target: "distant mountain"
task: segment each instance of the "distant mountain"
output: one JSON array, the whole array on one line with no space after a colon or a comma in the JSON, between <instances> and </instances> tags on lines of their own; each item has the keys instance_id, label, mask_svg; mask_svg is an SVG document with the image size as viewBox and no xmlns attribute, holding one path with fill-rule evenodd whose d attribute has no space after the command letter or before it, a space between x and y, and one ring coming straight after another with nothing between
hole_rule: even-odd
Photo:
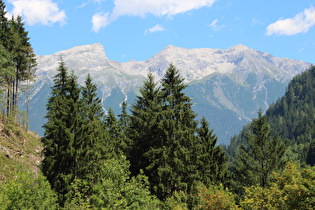
<instances>
[{"instance_id":1,"label":"distant mountain","mask_svg":"<svg viewBox=\"0 0 315 210\"><path fill-rule=\"evenodd\" d=\"M162 78L169 64L172 63L177 67L189 86L186 90L187 95L193 98L194 108L201 119L204 114L219 137L219 143L228 143L231 136L240 131L243 126L255 116L259 107L265 109L278 98L283 95L287 84L294 76L302 72L309 67L311 63L284 58L277 58L269 54L251 49L242 45L238 45L225 50L215 49L187 49L169 46L146 61L132 61L124 63L108 60L102 45L97 44L76 47L46 56L38 56L37 77L33 90L30 112L30 128L42 135L44 130L40 127L44 124L45 106L61 56L69 70L74 72L79 78L81 85L89 72L94 82L98 85L99 93L106 111L111 106L116 114L120 114L120 104L125 99L130 104L134 102L135 97L149 70L156 76L157 81Z\"/></svg>"}]
</instances>

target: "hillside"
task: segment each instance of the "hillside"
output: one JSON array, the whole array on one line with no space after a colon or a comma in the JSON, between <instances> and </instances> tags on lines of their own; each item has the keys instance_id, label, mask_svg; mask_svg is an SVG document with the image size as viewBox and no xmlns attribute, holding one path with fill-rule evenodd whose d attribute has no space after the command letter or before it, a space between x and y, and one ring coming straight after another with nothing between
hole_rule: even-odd
<instances>
[{"instance_id":1,"label":"hillside","mask_svg":"<svg viewBox=\"0 0 315 210\"><path fill-rule=\"evenodd\" d=\"M315 130L315 68L313 65L310 69L294 77L289 83L284 96L280 98L267 109L266 114L270 125L274 132L279 134L281 138L285 141L287 148L286 155L294 161L298 160L302 163L314 164L314 159L307 161L309 155L311 155L315 150L314 146L309 146L314 144ZM234 157L239 145L244 142L245 134L250 126L248 123L243 129L240 134L232 138L228 151L230 156Z\"/></svg>"},{"instance_id":2,"label":"hillside","mask_svg":"<svg viewBox=\"0 0 315 210\"><path fill-rule=\"evenodd\" d=\"M40 138L36 133L28 131L24 128L13 123L1 116L0 121L0 182L7 180L12 178L17 171L24 170L30 170L38 174L39 169L39 165L42 159L41 153L42 149Z\"/></svg>"},{"instance_id":3,"label":"hillside","mask_svg":"<svg viewBox=\"0 0 315 210\"><path fill-rule=\"evenodd\" d=\"M80 46L50 55L42 56L37 56L38 63L33 92L30 103L30 129L36 131L39 135L43 134L42 126L44 122L44 117L46 112L45 107L50 90L60 57L64 60L69 71L73 71L79 77L79 81L81 85L89 72L94 82L98 85L98 92L105 110L112 108L116 115L120 114L122 101L125 100L130 106L134 101L136 96L139 92L139 87L143 82L148 72L151 71L158 82L163 76L170 62L177 67L189 86L186 90L186 94L193 99L194 109L200 119L204 115L214 129L218 136L220 143L228 144L231 136L236 133L255 116L259 106L265 111L271 103L284 94L288 82L296 75L302 72L309 67L311 63L284 58L278 58L270 54L252 49L242 45L238 45L224 50L203 48L199 49L188 49L172 46L168 46L163 50L145 61L132 61L124 63L108 60L103 46L99 44ZM22 106L26 104L21 98Z\"/></svg>"}]
</instances>

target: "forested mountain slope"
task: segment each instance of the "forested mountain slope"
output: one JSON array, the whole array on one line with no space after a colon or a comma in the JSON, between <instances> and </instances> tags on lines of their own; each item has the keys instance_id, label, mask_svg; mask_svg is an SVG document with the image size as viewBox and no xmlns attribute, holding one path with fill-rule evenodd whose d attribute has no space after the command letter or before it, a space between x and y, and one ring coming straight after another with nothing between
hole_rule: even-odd
<instances>
[{"instance_id":1,"label":"forested mountain slope","mask_svg":"<svg viewBox=\"0 0 315 210\"><path fill-rule=\"evenodd\" d=\"M315 72L315 68L313 65L310 69L294 77L286 89L286 92L284 96L280 98L267 109L266 113L269 123L275 134L279 133L280 137L285 141L287 148L286 154L289 159L298 160L302 163L314 164L314 158L311 157L315 150L314 146L315 140ZM228 148L228 152L231 157L234 157L236 153L238 145L244 142L245 134L251 125L247 124L242 130L239 135L232 137L230 144Z\"/></svg>"}]
</instances>

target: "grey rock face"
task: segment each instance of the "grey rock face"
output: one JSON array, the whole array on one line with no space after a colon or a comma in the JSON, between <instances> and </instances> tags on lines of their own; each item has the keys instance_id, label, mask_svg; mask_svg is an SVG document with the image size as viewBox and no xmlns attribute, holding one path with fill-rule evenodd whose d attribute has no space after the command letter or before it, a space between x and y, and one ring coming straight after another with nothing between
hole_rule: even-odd
<instances>
[{"instance_id":1,"label":"grey rock face","mask_svg":"<svg viewBox=\"0 0 315 210\"><path fill-rule=\"evenodd\" d=\"M130 104L134 102L135 97L148 72L152 71L158 81L162 78L169 64L172 63L177 67L189 86L186 90L187 95L193 98L194 108L200 119L204 114L219 137L219 143L228 143L231 136L235 134L256 115L258 108L267 109L270 103L275 102L277 98L283 95L287 84L294 76L309 68L310 63L284 58L277 58L267 53L254 50L242 45L238 45L225 50L217 49L186 49L178 47L169 46L146 61L133 61L122 63L108 60L102 44L89 45L76 47L50 55L42 56L37 56L38 65L36 74L37 78L34 84L33 93L31 100L30 119L31 130L36 131L43 136L43 124L46 111L44 107L50 92L50 87L53 83L53 78L59 65L60 56L70 71L74 72L79 78L79 82L82 86L88 73L92 76L93 82L98 85L99 95L106 111L111 106L116 114L120 114L120 104L125 99Z\"/></svg>"}]
</instances>

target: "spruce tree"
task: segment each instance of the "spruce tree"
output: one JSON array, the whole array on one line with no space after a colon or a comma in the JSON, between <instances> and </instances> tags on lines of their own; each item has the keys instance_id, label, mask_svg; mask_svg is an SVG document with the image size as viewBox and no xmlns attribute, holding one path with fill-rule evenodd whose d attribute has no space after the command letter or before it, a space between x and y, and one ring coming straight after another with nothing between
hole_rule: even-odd
<instances>
[{"instance_id":1,"label":"spruce tree","mask_svg":"<svg viewBox=\"0 0 315 210\"><path fill-rule=\"evenodd\" d=\"M227 176L227 161L228 157L225 155L225 151L217 144L218 139L211 129L209 129L209 124L205 118L203 117L200 124L200 128L198 128L198 141L196 145L195 153L194 157L196 158L196 162L198 173L198 180L207 186L210 186L210 184L217 184L226 182Z\"/></svg>"},{"instance_id":2,"label":"spruce tree","mask_svg":"<svg viewBox=\"0 0 315 210\"><path fill-rule=\"evenodd\" d=\"M7 12L6 13L6 8L5 3L1 0L0 1L0 44L7 48L8 31L8 20L6 16L5 16Z\"/></svg>"},{"instance_id":3,"label":"spruce tree","mask_svg":"<svg viewBox=\"0 0 315 210\"><path fill-rule=\"evenodd\" d=\"M130 121L130 117L127 112L127 104L125 100L123 100L122 105L122 110L120 115L118 115L119 119L119 124L122 130L121 142L121 146L120 146L123 153L127 156L129 156L128 154L129 150L130 152L131 142L127 135L127 131Z\"/></svg>"},{"instance_id":4,"label":"spruce tree","mask_svg":"<svg viewBox=\"0 0 315 210\"><path fill-rule=\"evenodd\" d=\"M115 154L124 154L124 151L126 147L125 144L123 134L124 136L122 126L111 108L109 108L105 121L105 129L107 130L108 134L108 139L110 146L109 146Z\"/></svg>"},{"instance_id":5,"label":"spruce tree","mask_svg":"<svg viewBox=\"0 0 315 210\"><path fill-rule=\"evenodd\" d=\"M138 95L135 102L131 107L130 125L127 131L128 137L131 141L131 150L129 153L129 159L131 163L131 167L130 169L133 175L137 175L141 169L146 171L146 168L150 163L145 155L150 149L156 147L160 147L162 142L160 135L159 125L161 108L161 100L159 94L159 90L154 80L153 74L150 72L147 79L144 83L142 87L140 87L140 95Z\"/></svg>"},{"instance_id":6,"label":"spruce tree","mask_svg":"<svg viewBox=\"0 0 315 210\"><path fill-rule=\"evenodd\" d=\"M196 165L192 161L192 152L196 139L197 122L195 119L196 115L193 111L191 107L192 106L191 99L182 92L188 86L183 83L184 79L180 75L178 70L171 64L170 64L162 81L161 95L162 105L162 109L160 118L158 122L159 133L154 134L159 136L159 141L152 145L150 149L146 154L150 164L147 168L148 173L154 192L160 199L164 199L168 196L170 196L172 192L181 190L189 193L191 189L193 182L197 177Z\"/></svg>"},{"instance_id":7,"label":"spruce tree","mask_svg":"<svg viewBox=\"0 0 315 210\"><path fill-rule=\"evenodd\" d=\"M272 171L276 169L280 169L283 164L281 161L281 157L283 156L285 149L284 144L281 139L278 135L273 135L269 125L267 121L267 117L263 114L261 109L259 109L258 114L258 118L253 120L251 125L250 132L246 133L246 141L247 145L240 145L240 151L236 158L235 162L236 166L236 173L235 175L242 185L245 186L258 185L262 187L267 187L269 184L269 179Z\"/></svg>"},{"instance_id":8,"label":"spruce tree","mask_svg":"<svg viewBox=\"0 0 315 210\"><path fill-rule=\"evenodd\" d=\"M18 109L18 97L19 87L20 83L29 79L34 76L35 72L35 66L37 65L35 55L29 41L28 33L25 29L25 27L21 16L17 16L17 18L11 17L13 18L8 21L5 41L4 43L7 50L11 53L14 65L15 65L15 71L14 76L9 79L12 85L9 87L8 92L7 114L10 115L14 112L17 107Z\"/></svg>"},{"instance_id":9,"label":"spruce tree","mask_svg":"<svg viewBox=\"0 0 315 210\"><path fill-rule=\"evenodd\" d=\"M85 181L89 190L85 196L91 196L93 187L101 178L101 173L103 161L111 157L112 155L108 148L108 134L104 128L104 114L101 102L101 99L97 95L97 86L93 83L89 73L85 81L85 85L81 88L82 90L82 97L81 102L82 108L80 112L80 118L81 120L79 136L80 141L79 143L80 147L79 168L79 173L78 178Z\"/></svg>"},{"instance_id":10,"label":"spruce tree","mask_svg":"<svg viewBox=\"0 0 315 210\"><path fill-rule=\"evenodd\" d=\"M27 61L26 66L25 77L27 81L26 87L26 91L27 109L27 124L26 129L30 128L29 127L29 123L28 120L30 104L31 90L31 82L34 82L35 80L35 74L37 62L36 61L36 56L31 46L30 45L27 49Z\"/></svg>"},{"instance_id":11,"label":"spruce tree","mask_svg":"<svg viewBox=\"0 0 315 210\"><path fill-rule=\"evenodd\" d=\"M45 132L42 141L44 145L44 158L42 162L42 170L44 175L46 176L52 187L59 194L59 201L62 205L66 199L65 195L69 192L69 187L72 181L76 178L78 169L78 155L80 147L79 146L79 121L78 111L79 107L79 97L80 91L77 84L76 79L73 75L69 77L67 70L63 61L61 60L58 70L58 74L54 78L55 85L52 88L51 97L50 97L46 106L47 110L47 113L45 117L47 121L44 126Z\"/></svg>"},{"instance_id":12,"label":"spruce tree","mask_svg":"<svg viewBox=\"0 0 315 210\"><path fill-rule=\"evenodd\" d=\"M120 123L124 133L125 131L126 133L126 128L128 127L129 123L129 116L127 112L127 104L125 100L123 100L122 105L122 111L120 115L118 116L119 118Z\"/></svg>"},{"instance_id":13,"label":"spruce tree","mask_svg":"<svg viewBox=\"0 0 315 210\"><path fill-rule=\"evenodd\" d=\"M4 46L0 44L0 83L1 89L7 90L11 86L10 79L10 78L14 77L14 64L12 59L12 55L6 50ZM4 104L5 104L4 100L3 103Z\"/></svg>"},{"instance_id":14,"label":"spruce tree","mask_svg":"<svg viewBox=\"0 0 315 210\"><path fill-rule=\"evenodd\" d=\"M80 89L77 80L77 76L74 75L74 72L71 72L68 82L68 93L64 102L64 104L68 107L68 111L66 121L66 128L67 138L69 138L69 144L64 145L69 153L69 159L72 163L71 169L73 172L74 178L80 177L78 166L79 158L82 147L80 146L82 136L80 134L82 127L82 120L80 116L82 108L80 97Z\"/></svg>"},{"instance_id":15,"label":"spruce tree","mask_svg":"<svg viewBox=\"0 0 315 210\"><path fill-rule=\"evenodd\" d=\"M315 164L315 141L313 138L310 143L309 150L307 154L306 160L306 164L308 164L312 166L314 166Z\"/></svg>"}]
</instances>

